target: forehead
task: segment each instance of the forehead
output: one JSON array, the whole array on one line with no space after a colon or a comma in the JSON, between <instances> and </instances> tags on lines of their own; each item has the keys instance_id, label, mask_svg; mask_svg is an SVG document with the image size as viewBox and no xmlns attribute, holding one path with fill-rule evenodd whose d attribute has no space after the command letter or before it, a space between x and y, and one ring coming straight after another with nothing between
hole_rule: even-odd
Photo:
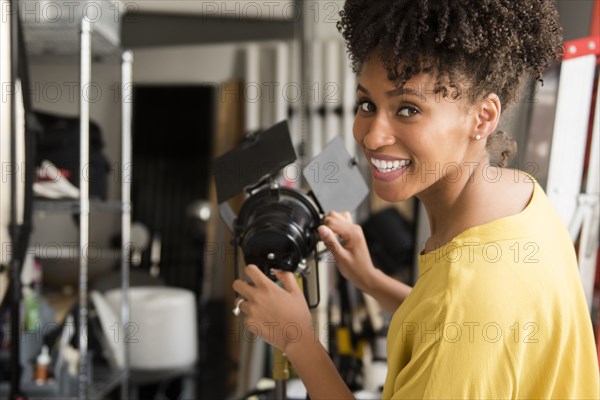
<instances>
[{"instance_id":1,"label":"forehead","mask_svg":"<svg viewBox=\"0 0 600 400\"><path fill-rule=\"evenodd\" d=\"M401 83L388 79L388 73L382 61L377 57L369 57L362 65L361 69L357 75L358 82L364 87L368 86L372 86L389 90L397 89ZM406 82L402 86L409 88L415 88L420 87L433 89L436 83L436 80L434 75L430 73L421 73L414 75Z\"/></svg>"},{"instance_id":2,"label":"forehead","mask_svg":"<svg viewBox=\"0 0 600 400\"><path fill-rule=\"evenodd\" d=\"M404 96L404 95L421 97L422 100L432 97L439 99L445 98L454 102L461 102L469 103L469 97L467 93L469 86L461 82L451 81L447 76L440 79L436 72L419 73L412 76L409 80L402 84L399 82L388 79L388 73L382 61L377 57L369 57L363 64L357 76L358 85L357 90L364 92L365 90L371 95L378 93L384 93L389 97Z\"/></svg>"}]
</instances>

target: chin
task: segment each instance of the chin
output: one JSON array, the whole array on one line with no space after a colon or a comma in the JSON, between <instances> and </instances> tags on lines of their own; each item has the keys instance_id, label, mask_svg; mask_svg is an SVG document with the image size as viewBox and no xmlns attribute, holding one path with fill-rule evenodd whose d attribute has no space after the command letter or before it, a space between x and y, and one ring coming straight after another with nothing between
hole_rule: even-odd
<instances>
[{"instance_id":1,"label":"chin","mask_svg":"<svg viewBox=\"0 0 600 400\"><path fill-rule=\"evenodd\" d=\"M377 182L373 182L373 189L377 196L383 200L394 203L404 201L414 196L414 193L403 188L398 188L397 185L383 185Z\"/></svg>"}]
</instances>

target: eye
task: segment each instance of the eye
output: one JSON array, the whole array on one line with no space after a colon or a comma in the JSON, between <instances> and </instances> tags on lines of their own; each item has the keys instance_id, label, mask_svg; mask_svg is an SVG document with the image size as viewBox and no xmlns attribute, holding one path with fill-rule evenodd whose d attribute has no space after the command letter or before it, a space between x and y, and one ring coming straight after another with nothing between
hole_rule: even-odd
<instances>
[{"instance_id":1,"label":"eye","mask_svg":"<svg viewBox=\"0 0 600 400\"><path fill-rule=\"evenodd\" d=\"M356 102L356 104L357 108L361 111L366 112L374 112L375 110L375 105L371 102L367 100L360 100Z\"/></svg>"},{"instance_id":2,"label":"eye","mask_svg":"<svg viewBox=\"0 0 600 400\"><path fill-rule=\"evenodd\" d=\"M419 109L413 106L402 106L399 110L397 114L404 117L410 117L420 113Z\"/></svg>"}]
</instances>

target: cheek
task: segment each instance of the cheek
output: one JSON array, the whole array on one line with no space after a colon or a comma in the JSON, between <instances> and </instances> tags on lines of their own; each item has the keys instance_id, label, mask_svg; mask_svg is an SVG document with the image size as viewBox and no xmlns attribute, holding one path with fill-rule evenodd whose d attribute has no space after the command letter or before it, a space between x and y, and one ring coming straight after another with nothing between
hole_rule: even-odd
<instances>
[{"instance_id":1,"label":"cheek","mask_svg":"<svg viewBox=\"0 0 600 400\"><path fill-rule=\"evenodd\" d=\"M355 116L354 122L353 125L353 135L355 140L357 144L361 145L368 131L368 123L358 116Z\"/></svg>"}]
</instances>

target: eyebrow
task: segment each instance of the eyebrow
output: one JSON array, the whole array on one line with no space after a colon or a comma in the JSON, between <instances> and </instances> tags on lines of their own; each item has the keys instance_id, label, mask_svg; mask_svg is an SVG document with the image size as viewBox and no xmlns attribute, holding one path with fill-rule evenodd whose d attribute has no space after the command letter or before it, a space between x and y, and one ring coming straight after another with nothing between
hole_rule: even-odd
<instances>
[{"instance_id":1,"label":"eyebrow","mask_svg":"<svg viewBox=\"0 0 600 400\"><path fill-rule=\"evenodd\" d=\"M416 96L420 98L424 98L423 93L409 86L400 86L396 88L387 92L386 91L386 96L390 97L394 97L406 94ZM359 84L357 84L357 91L361 91L368 95L369 95L369 91L366 88Z\"/></svg>"}]
</instances>

